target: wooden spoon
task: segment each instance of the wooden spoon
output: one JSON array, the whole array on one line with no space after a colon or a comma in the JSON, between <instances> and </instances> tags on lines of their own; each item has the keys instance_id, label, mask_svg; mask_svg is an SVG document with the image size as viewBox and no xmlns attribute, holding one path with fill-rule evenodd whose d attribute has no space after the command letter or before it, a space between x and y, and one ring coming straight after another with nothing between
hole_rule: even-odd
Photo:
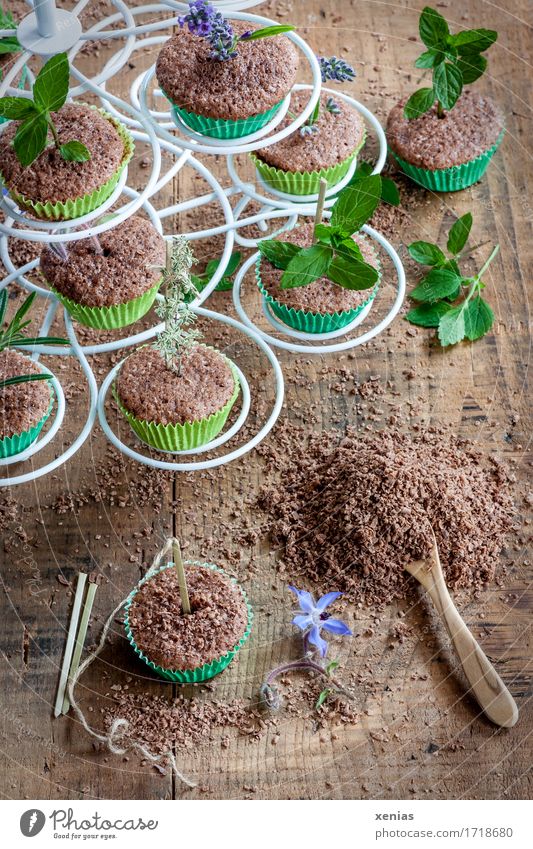
<instances>
[{"instance_id":1,"label":"wooden spoon","mask_svg":"<svg viewBox=\"0 0 533 849\"><path fill-rule=\"evenodd\" d=\"M447 588L442 570L437 544L433 534L434 544L430 557L426 560L414 561L405 565L405 569L416 578L431 598L447 629L473 693L483 711L492 722L503 727L513 727L518 719L518 710L514 699L494 668L469 630L454 604Z\"/></svg>"}]
</instances>

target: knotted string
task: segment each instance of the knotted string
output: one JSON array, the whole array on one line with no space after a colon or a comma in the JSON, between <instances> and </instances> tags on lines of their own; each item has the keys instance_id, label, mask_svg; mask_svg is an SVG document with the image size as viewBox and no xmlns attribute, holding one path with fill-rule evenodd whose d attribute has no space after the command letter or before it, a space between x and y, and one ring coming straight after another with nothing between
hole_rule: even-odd
<instances>
[{"instance_id":1,"label":"knotted string","mask_svg":"<svg viewBox=\"0 0 533 849\"><path fill-rule=\"evenodd\" d=\"M78 719L87 733L106 745L110 752L117 755L123 755L134 750L139 753L146 759L155 764L166 758L169 762L175 777L189 787L194 788L196 784L181 773L177 766L176 759L171 749L159 755L152 753L141 743L134 741L129 742L124 746L123 738L129 727L128 719L118 717L113 721L107 734L100 733L90 726L77 702L74 694L77 683L86 670L102 652L113 620L127 601L130 594L128 594L113 611L108 618L103 628L97 648L82 662L68 684L68 696L72 707ZM174 540L170 537L155 558L146 576L150 576L157 570L165 556L171 551Z\"/></svg>"}]
</instances>

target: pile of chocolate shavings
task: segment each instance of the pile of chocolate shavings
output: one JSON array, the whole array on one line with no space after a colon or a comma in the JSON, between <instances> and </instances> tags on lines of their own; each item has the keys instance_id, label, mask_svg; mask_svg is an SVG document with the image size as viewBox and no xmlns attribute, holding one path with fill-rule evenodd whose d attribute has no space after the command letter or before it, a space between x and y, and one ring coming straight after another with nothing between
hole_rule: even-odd
<instances>
[{"instance_id":1,"label":"pile of chocolate shavings","mask_svg":"<svg viewBox=\"0 0 533 849\"><path fill-rule=\"evenodd\" d=\"M495 458L484 458L471 443L457 438L445 430L433 427L409 436L393 428L386 432L367 432L359 436L352 429L340 443L337 433L308 436L279 462L258 502L268 517L267 526L273 546L279 550L279 568L293 580L312 581L318 592L343 591L349 600L366 605L381 606L407 594L412 583L402 564L429 556L432 544L430 524L435 533L447 582L453 588L469 588L475 592L493 579L506 534L513 528L514 508L510 492L512 478L505 466Z\"/></svg>"}]
</instances>

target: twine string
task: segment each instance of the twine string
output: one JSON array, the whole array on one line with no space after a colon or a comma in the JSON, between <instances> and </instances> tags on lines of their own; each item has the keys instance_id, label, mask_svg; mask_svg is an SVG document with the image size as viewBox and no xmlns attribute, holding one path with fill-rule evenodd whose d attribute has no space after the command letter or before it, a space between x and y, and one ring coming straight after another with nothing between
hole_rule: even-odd
<instances>
[{"instance_id":1,"label":"twine string","mask_svg":"<svg viewBox=\"0 0 533 849\"><path fill-rule=\"evenodd\" d=\"M129 752L134 751L139 753L153 764L157 764L164 759L168 759L173 772L177 779L190 788L196 787L196 783L187 778L179 769L173 752L168 750L159 755L154 754L138 741L133 740L125 742L124 738L129 728L129 723L127 719L119 717L115 718L107 733L100 733L90 726L75 697L75 689L82 675L101 653L105 645L112 622L129 598L129 593L118 605L109 616L103 628L98 645L79 666L68 685L68 695L71 706L84 729L88 734L106 745L110 752L116 755L123 755ZM153 574L158 568L162 560L172 548L173 539L169 538L155 558L148 572L147 577Z\"/></svg>"}]
</instances>

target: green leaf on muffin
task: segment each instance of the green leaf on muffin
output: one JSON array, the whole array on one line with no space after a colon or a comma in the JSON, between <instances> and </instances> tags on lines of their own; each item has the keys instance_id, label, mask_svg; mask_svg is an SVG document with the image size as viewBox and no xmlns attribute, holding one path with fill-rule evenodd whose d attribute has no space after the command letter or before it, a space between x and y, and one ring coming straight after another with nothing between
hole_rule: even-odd
<instances>
[{"instance_id":1,"label":"green leaf on muffin","mask_svg":"<svg viewBox=\"0 0 533 849\"><path fill-rule=\"evenodd\" d=\"M0 116L9 120L18 120L20 123L12 143L18 159L23 167L29 167L46 148L49 134L64 160L74 162L84 162L91 158L90 151L81 142L74 140L62 144L60 140L51 114L59 111L66 101L68 95L70 71L67 54L62 53L51 57L41 69L35 80L33 88L33 99L26 97L8 97L0 98Z\"/></svg>"},{"instance_id":2,"label":"green leaf on muffin","mask_svg":"<svg viewBox=\"0 0 533 849\"><path fill-rule=\"evenodd\" d=\"M70 345L69 340L53 337L41 337L29 338L21 332L30 324L31 320L23 320L31 307L36 296L35 292L31 293L23 302L7 326L3 327L8 301L7 289L0 290L0 352L10 348L34 345L50 345L54 344L61 345ZM19 375L0 381L0 389L21 383L37 380L52 379L52 375L42 374Z\"/></svg>"},{"instance_id":3,"label":"green leaf on muffin","mask_svg":"<svg viewBox=\"0 0 533 849\"><path fill-rule=\"evenodd\" d=\"M482 55L497 39L498 35L496 31L481 28L461 31L455 34L450 33L448 24L442 15L430 7L424 7L419 20L419 31L421 39L428 49L421 54L415 62L415 68L432 69L432 86L420 89L409 98L404 107L404 115L409 120L416 119L430 110L436 101L438 117L444 118L445 111L453 109L462 92L464 85L472 83L483 74L487 66L487 59Z\"/></svg>"},{"instance_id":4,"label":"green leaf on muffin","mask_svg":"<svg viewBox=\"0 0 533 849\"><path fill-rule=\"evenodd\" d=\"M14 35L0 39L0 55L13 53L21 51L21 47L16 36ZM16 22L12 14L0 7L0 29L16 29Z\"/></svg>"}]
</instances>

